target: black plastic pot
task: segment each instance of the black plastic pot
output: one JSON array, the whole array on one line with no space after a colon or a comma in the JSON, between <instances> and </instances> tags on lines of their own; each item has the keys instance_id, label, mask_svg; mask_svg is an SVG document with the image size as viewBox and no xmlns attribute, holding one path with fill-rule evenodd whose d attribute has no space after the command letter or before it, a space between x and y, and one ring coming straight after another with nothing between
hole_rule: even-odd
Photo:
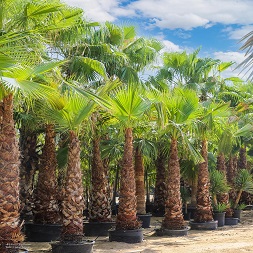
<instances>
[{"instance_id":1,"label":"black plastic pot","mask_svg":"<svg viewBox=\"0 0 253 253\"><path fill-rule=\"evenodd\" d=\"M205 222L197 223L199 222L190 221L189 224L190 225L192 230L213 230L217 229L218 225L218 221L216 220L214 221Z\"/></svg>"},{"instance_id":2,"label":"black plastic pot","mask_svg":"<svg viewBox=\"0 0 253 253\"><path fill-rule=\"evenodd\" d=\"M129 243L139 243L143 241L143 229L127 230L122 230L110 229L109 232L109 241L113 241Z\"/></svg>"},{"instance_id":3,"label":"black plastic pot","mask_svg":"<svg viewBox=\"0 0 253 253\"><path fill-rule=\"evenodd\" d=\"M221 227L225 225L225 212L220 213L216 212L215 212L213 216L214 220L217 220L218 222L218 227Z\"/></svg>"},{"instance_id":4,"label":"black plastic pot","mask_svg":"<svg viewBox=\"0 0 253 253\"><path fill-rule=\"evenodd\" d=\"M59 240L62 226L61 224L41 224L25 223L24 228L24 232L26 237L26 241L35 242L48 242L55 241Z\"/></svg>"},{"instance_id":5,"label":"black plastic pot","mask_svg":"<svg viewBox=\"0 0 253 253\"><path fill-rule=\"evenodd\" d=\"M188 226L187 228L179 230L175 230L160 228L162 229L157 229L155 234L158 236L170 236L174 237L187 236L188 234L188 232L190 228Z\"/></svg>"},{"instance_id":6,"label":"black plastic pot","mask_svg":"<svg viewBox=\"0 0 253 253\"><path fill-rule=\"evenodd\" d=\"M150 223L152 215L153 214L137 214L137 216L142 222L142 228L148 228L150 227Z\"/></svg>"},{"instance_id":7,"label":"black plastic pot","mask_svg":"<svg viewBox=\"0 0 253 253\"><path fill-rule=\"evenodd\" d=\"M14 245L10 244L7 244L9 245L5 245L4 248L5 249L4 252L13 253L28 253L28 250L21 248L20 245L12 244ZM0 250L3 250L3 248L0 248Z\"/></svg>"},{"instance_id":8,"label":"black plastic pot","mask_svg":"<svg viewBox=\"0 0 253 253\"><path fill-rule=\"evenodd\" d=\"M84 232L86 236L107 236L109 235L108 230L114 227L116 223L114 222L84 222Z\"/></svg>"},{"instance_id":9,"label":"black plastic pot","mask_svg":"<svg viewBox=\"0 0 253 253\"><path fill-rule=\"evenodd\" d=\"M240 222L241 216L241 214L242 210L235 209L234 211L233 209L233 218L238 218L238 222Z\"/></svg>"},{"instance_id":10,"label":"black plastic pot","mask_svg":"<svg viewBox=\"0 0 253 253\"><path fill-rule=\"evenodd\" d=\"M238 225L238 218L228 217L229 218L225 218L225 225Z\"/></svg>"},{"instance_id":11,"label":"black plastic pot","mask_svg":"<svg viewBox=\"0 0 253 253\"><path fill-rule=\"evenodd\" d=\"M91 253L94 245L95 241L88 240L77 243L71 242L55 242L51 243L52 251L52 253Z\"/></svg>"}]
</instances>

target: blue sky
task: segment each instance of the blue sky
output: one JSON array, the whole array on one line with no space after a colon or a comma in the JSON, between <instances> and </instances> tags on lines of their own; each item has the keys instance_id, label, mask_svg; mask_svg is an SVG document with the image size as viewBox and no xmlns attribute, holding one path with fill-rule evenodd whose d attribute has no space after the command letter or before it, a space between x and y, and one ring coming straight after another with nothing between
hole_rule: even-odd
<instances>
[{"instance_id":1,"label":"blue sky","mask_svg":"<svg viewBox=\"0 0 253 253\"><path fill-rule=\"evenodd\" d=\"M103 22L108 21L118 24L131 24L135 25L140 36L154 37L160 40L164 43L166 51L184 51L191 52L201 46L200 57L210 57L224 61L234 61L235 65L243 61L245 57L245 53L239 49L241 45L239 41L244 35L253 30L253 0L130 0L64 0L67 4L79 7L83 9L86 18L93 21ZM231 69L226 73L229 75L237 76L239 71L234 71Z\"/></svg>"}]
</instances>

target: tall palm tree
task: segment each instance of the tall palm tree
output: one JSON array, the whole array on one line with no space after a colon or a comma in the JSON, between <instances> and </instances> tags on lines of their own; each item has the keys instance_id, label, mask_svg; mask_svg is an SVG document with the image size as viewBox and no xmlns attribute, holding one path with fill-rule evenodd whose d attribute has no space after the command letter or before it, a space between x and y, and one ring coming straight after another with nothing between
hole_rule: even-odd
<instances>
[{"instance_id":1,"label":"tall palm tree","mask_svg":"<svg viewBox=\"0 0 253 253\"><path fill-rule=\"evenodd\" d=\"M200 119L196 125L197 129L198 136L200 136L201 146L201 154L204 160L205 161L199 164L198 177L198 181L197 202L196 211L194 221L198 223L208 222L213 221L212 209L209 190L210 184L208 166L208 134L213 130L215 125L214 122L219 120L223 117L227 117L229 114L229 104L227 103L218 104L212 103L204 103L203 111L202 112L202 116L198 119Z\"/></svg>"},{"instance_id":2,"label":"tall palm tree","mask_svg":"<svg viewBox=\"0 0 253 253\"><path fill-rule=\"evenodd\" d=\"M142 96L141 90L136 87L129 85L125 88L121 88L116 91L113 95L108 98L109 105L107 106L109 111L121 124L125 135L124 151L121 165L122 167L120 173L120 188L119 205L118 214L116 220L116 230L128 230L137 229L141 227L140 223L137 219L136 212L136 195L135 176L133 160L133 129L144 113L149 107L149 101Z\"/></svg>"},{"instance_id":3,"label":"tall palm tree","mask_svg":"<svg viewBox=\"0 0 253 253\"><path fill-rule=\"evenodd\" d=\"M34 68L33 66L41 62L45 44L41 36L42 28L45 33L48 29L53 29L51 16L52 13L61 13L60 6L51 4L50 8L47 4L38 1L35 5L28 5L22 1L15 3L15 8L10 8L8 1L1 1L0 27L1 31L0 42L1 47L0 51L1 59L0 69L1 75L0 95L1 101L1 126L0 135L1 143L5 143L1 147L1 163L0 170L3 176L1 180L0 198L2 199L0 206L1 213L0 220L0 245L2 252L6 252L6 244L10 243L16 245L24 239L20 232L21 228L19 220L19 163L20 165L18 143L16 139L16 133L13 118L13 99L15 94L21 94L32 95L36 97L50 97L55 92L53 88L34 82L33 78L40 75L40 81L44 74L49 68L44 65ZM41 22L36 22L36 17L40 17L40 21L48 21L39 27L37 25ZM58 64L51 63L50 70ZM31 16L24 16L29 12ZM57 30L57 25L53 27ZM29 52L29 57L26 56Z\"/></svg>"},{"instance_id":4,"label":"tall palm tree","mask_svg":"<svg viewBox=\"0 0 253 253\"><path fill-rule=\"evenodd\" d=\"M176 88L171 93L165 92L161 94L159 100L163 108L165 119L166 124L165 126L170 136L170 142L171 140L170 149L168 163L168 177L166 181L166 194L167 194L165 202L165 217L162 224L162 229L167 229L174 230L183 229L185 225L182 212L182 203L180 191L180 167L178 153L178 140L182 138L182 142L191 147L188 139L184 133L186 126L190 124L197 114L198 104L199 99L194 91L185 89ZM197 155L194 159L198 159Z\"/></svg>"}]
</instances>

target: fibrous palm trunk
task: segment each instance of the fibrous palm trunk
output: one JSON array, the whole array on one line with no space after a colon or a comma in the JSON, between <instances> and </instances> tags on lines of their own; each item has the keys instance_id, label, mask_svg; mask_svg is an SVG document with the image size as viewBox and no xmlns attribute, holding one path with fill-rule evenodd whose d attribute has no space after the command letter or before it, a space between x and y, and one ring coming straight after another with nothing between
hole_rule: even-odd
<instances>
[{"instance_id":1,"label":"fibrous palm trunk","mask_svg":"<svg viewBox=\"0 0 253 253\"><path fill-rule=\"evenodd\" d=\"M145 192L144 175L144 167L142 154L139 148L137 147L135 151L135 176L136 188L137 206L137 213L140 214L146 214Z\"/></svg>"},{"instance_id":2,"label":"fibrous palm trunk","mask_svg":"<svg viewBox=\"0 0 253 253\"><path fill-rule=\"evenodd\" d=\"M236 176L237 166L237 159L236 157L231 155L228 161L227 166L227 179L228 183L231 188L229 192L229 196L230 200L234 203L236 199L236 194L237 196L236 190L234 188L234 181Z\"/></svg>"},{"instance_id":3,"label":"fibrous palm trunk","mask_svg":"<svg viewBox=\"0 0 253 253\"><path fill-rule=\"evenodd\" d=\"M0 201L0 252L3 253L7 252L6 244L13 244L15 245L23 241L23 236L20 231L19 212L20 208L19 197L19 166L20 164L19 155L20 157L18 143L16 136L16 132L14 127L13 112L13 95L9 94L3 98L1 118L0 133Z\"/></svg>"},{"instance_id":4,"label":"fibrous palm trunk","mask_svg":"<svg viewBox=\"0 0 253 253\"><path fill-rule=\"evenodd\" d=\"M93 157L91 174L92 174L91 192L90 196L89 217L89 221L102 222L106 222L111 221L111 212L110 197L108 193L108 181L105 169L105 167L101 158L100 145L100 137L93 137Z\"/></svg>"},{"instance_id":5,"label":"fibrous palm trunk","mask_svg":"<svg viewBox=\"0 0 253 253\"><path fill-rule=\"evenodd\" d=\"M141 223L137 220L136 201L136 196L135 175L133 161L133 143L132 128L125 128L125 141L121 172L120 183L120 188L119 205L118 214L116 220L116 230L122 230L137 229L141 227Z\"/></svg>"},{"instance_id":6,"label":"fibrous palm trunk","mask_svg":"<svg viewBox=\"0 0 253 253\"><path fill-rule=\"evenodd\" d=\"M33 202L34 180L34 176L35 172L38 167L38 157L36 152L37 142L37 135L35 132L27 130L21 127L20 132L20 141L21 155L20 178L20 190L21 212L21 218L25 220L29 220L32 216L32 212L34 203Z\"/></svg>"},{"instance_id":7,"label":"fibrous palm trunk","mask_svg":"<svg viewBox=\"0 0 253 253\"><path fill-rule=\"evenodd\" d=\"M66 178L64 194L62 205L63 225L62 233L61 238L62 241L78 241L83 239L83 219L84 203L82 175L80 163L80 145L79 140L77 136L74 131L70 131L69 136L69 140L68 161Z\"/></svg>"},{"instance_id":8,"label":"fibrous palm trunk","mask_svg":"<svg viewBox=\"0 0 253 253\"><path fill-rule=\"evenodd\" d=\"M171 143L169 159L168 172L168 177L166 185L167 186L166 191L167 189L167 197L165 203L165 217L162 223L162 228L176 230L185 228L185 224L182 212L182 201L180 191L180 168L178 156L177 141L176 139L172 139Z\"/></svg>"},{"instance_id":9,"label":"fibrous palm trunk","mask_svg":"<svg viewBox=\"0 0 253 253\"><path fill-rule=\"evenodd\" d=\"M35 192L35 200L34 219L34 223L43 224L52 224L59 223L61 220L58 203L57 196L58 194L57 187L56 170L57 166L56 153L55 140L54 142L55 135L54 126L51 124L47 124L45 131L45 144L42 150L42 154L40 163L39 168L39 173L37 186Z\"/></svg>"},{"instance_id":10,"label":"fibrous palm trunk","mask_svg":"<svg viewBox=\"0 0 253 253\"><path fill-rule=\"evenodd\" d=\"M246 149L245 147L241 147L239 152L239 156L237 164L238 171L240 169L247 169L247 162L246 153Z\"/></svg>"},{"instance_id":11,"label":"fibrous palm trunk","mask_svg":"<svg viewBox=\"0 0 253 253\"><path fill-rule=\"evenodd\" d=\"M195 222L208 222L213 220L212 209L210 196L209 187L210 189L210 184L208 168L208 159L207 152L208 154L207 144L207 140L203 140L202 143L201 154L205 161L199 164L198 179L198 180L197 203L195 217Z\"/></svg>"},{"instance_id":12,"label":"fibrous palm trunk","mask_svg":"<svg viewBox=\"0 0 253 253\"><path fill-rule=\"evenodd\" d=\"M218 202L219 202L226 205L227 207L226 211L226 215L227 217L231 217L233 215L233 211L230 207L229 200L229 194L227 191L226 193L218 194L217 196ZM226 166L225 157L224 153L220 153L217 158L217 170L223 173L225 179L227 182L227 171Z\"/></svg>"},{"instance_id":13,"label":"fibrous palm trunk","mask_svg":"<svg viewBox=\"0 0 253 253\"><path fill-rule=\"evenodd\" d=\"M155 162L156 168L156 179L154 195L154 202L153 213L164 213L165 208L166 188L166 182L165 184L166 176L166 170L165 161L166 159L161 150L158 150L158 154L157 158Z\"/></svg>"}]
</instances>

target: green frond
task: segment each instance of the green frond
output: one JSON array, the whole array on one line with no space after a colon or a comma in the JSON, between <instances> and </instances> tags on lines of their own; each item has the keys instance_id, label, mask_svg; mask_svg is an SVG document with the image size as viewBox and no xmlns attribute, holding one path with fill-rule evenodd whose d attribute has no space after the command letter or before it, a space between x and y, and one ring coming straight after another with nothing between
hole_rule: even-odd
<instances>
[{"instance_id":1,"label":"green frond","mask_svg":"<svg viewBox=\"0 0 253 253\"><path fill-rule=\"evenodd\" d=\"M221 62L219 65L218 63L217 70L220 72L224 71L230 67L235 63L233 62Z\"/></svg>"},{"instance_id":2,"label":"green frond","mask_svg":"<svg viewBox=\"0 0 253 253\"><path fill-rule=\"evenodd\" d=\"M212 170L210 173L210 192L214 195L225 193L229 193L227 192L231 189L230 188L227 184L226 179L223 173L217 170Z\"/></svg>"},{"instance_id":3,"label":"green frond","mask_svg":"<svg viewBox=\"0 0 253 253\"><path fill-rule=\"evenodd\" d=\"M129 125L132 121L140 119L143 115L146 110L148 110L150 103L147 99L141 97L140 90L139 90L129 85L126 90L124 87L118 89L114 92L112 96L110 96L108 100L109 104L108 108L112 114L113 115L120 121L124 123Z\"/></svg>"},{"instance_id":4,"label":"green frond","mask_svg":"<svg viewBox=\"0 0 253 253\"><path fill-rule=\"evenodd\" d=\"M253 194L253 181L252 174L246 169L240 169L235 179L235 188L238 190L242 190L247 192Z\"/></svg>"}]
</instances>

